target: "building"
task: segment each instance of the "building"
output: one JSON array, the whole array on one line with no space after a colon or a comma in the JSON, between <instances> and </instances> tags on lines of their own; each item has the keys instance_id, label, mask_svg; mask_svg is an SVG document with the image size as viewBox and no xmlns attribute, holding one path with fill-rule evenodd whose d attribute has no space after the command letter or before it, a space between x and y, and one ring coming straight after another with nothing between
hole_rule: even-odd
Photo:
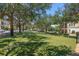
<instances>
[{"instance_id":1,"label":"building","mask_svg":"<svg viewBox=\"0 0 79 59\"><path fill-rule=\"evenodd\" d=\"M76 23L74 22L65 23L64 21L64 24L62 24L62 29L61 29L63 33L71 35L74 35L75 36L78 31L79 33L79 22Z\"/></svg>"}]
</instances>

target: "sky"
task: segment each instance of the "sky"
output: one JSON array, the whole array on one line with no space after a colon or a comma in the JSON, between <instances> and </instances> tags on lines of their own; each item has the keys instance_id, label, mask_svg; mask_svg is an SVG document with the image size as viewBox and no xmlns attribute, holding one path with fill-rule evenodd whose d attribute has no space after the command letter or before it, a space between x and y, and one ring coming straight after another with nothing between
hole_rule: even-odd
<instances>
[{"instance_id":1,"label":"sky","mask_svg":"<svg viewBox=\"0 0 79 59\"><path fill-rule=\"evenodd\" d=\"M64 9L64 4L62 3L56 3L52 4L52 6L48 11L47 9L47 14L50 15L54 15L55 14L55 10L56 11L59 9Z\"/></svg>"}]
</instances>

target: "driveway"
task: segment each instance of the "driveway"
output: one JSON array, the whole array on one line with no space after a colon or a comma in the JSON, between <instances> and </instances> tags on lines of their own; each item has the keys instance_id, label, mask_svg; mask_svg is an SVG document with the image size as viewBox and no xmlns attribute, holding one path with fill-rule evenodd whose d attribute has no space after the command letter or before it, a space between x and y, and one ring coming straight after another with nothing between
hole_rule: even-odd
<instances>
[{"instance_id":1,"label":"driveway","mask_svg":"<svg viewBox=\"0 0 79 59\"><path fill-rule=\"evenodd\" d=\"M5 31L6 30L0 30L0 35L5 34L9 34L11 32L9 30ZM18 32L20 30L14 30L14 32Z\"/></svg>"}]
</instances>

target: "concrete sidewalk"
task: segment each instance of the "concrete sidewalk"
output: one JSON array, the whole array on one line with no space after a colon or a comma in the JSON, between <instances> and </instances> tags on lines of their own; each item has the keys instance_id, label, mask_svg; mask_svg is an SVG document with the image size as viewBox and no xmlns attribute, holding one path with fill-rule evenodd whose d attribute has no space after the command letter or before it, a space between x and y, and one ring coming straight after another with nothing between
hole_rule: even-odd
<instances>
[{"instance_id":1,"label":"concrete sidewalk","mask_svg":"<svg viewBox=\"0 0 79 59\"><path fill-rule=\"evenodd\" d=\"M79 42L76 46L75 51L72 55L73 56L79 56Z\"/></svg>"},{"instance_id":2,"label":"concrete sidewalk","mask_svg":"<svg viewBox=\"0 0 79 59\"><path fill-rule=\"evenodd\" d=\"M70 56L79 56L79 42L76 46L75 50L73 54Z\"/></svg>"},{"instance_id":3,"label":"concrete sidewalk","mask_svg":"<svg viewBox=\"0 0 79 59\"><path fill-rule=\"evenodd\" d=\"M78 53L79 55L79 42L76 46L75 53Z\"/></svg>"}]
</instances>

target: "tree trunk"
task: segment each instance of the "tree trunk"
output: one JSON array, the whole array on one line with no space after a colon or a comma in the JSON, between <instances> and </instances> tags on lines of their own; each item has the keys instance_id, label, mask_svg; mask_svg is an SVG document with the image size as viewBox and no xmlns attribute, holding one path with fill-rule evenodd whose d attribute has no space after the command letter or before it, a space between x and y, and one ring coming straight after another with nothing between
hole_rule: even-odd
<instances>
[{"instance_id":1,"label":"tree trunk","mask_svg":"<svg viewBox=\"0 0 79 59\"><path fill-rule=\"evenodd\" d=\"M23 26L23 32L25 28L24 27L24 23Z\"/></svg>"},{"instance_id":2,"label":"tree trunk","mask_svg":"<svg viewBox=\"0 0 79 59\"><path fill-rule=\"evenodd\" d=\"M48 29L46 28L45 28L45 29L46 34Z\"/></svg>"},{"instance_id":3,"label":"tree trunk","mask_svg":"<svg viewBox=\"0 0 79 59\"><path fill-rule=\"evenodd\" d=\"M19 19L19 33L21 33L21 24Z\"/></svg>"},{"instance_id":4,"label":"tree trunk","mask_svg":"<svg viewBox=\"0 0 79 59\"><path fill-rule=\"evenodd\" d=\"M1 22L1 18L0 21L0 30L1 28L1 24L2 26Z\"/></svg>"},{"instance_id":5,"label":"tree trunk","mask_svg":"<svg viewBox=\"0 0 79 59\"><path fill-rule=\"evenodd\" d=\"M46 25L45 27L45 33L46 31L46 34L48 29Z\"/></svg>"},{"instance_id":6,"label":"tree trunk","mask_svg":"<svg viewBox=\"0 0 79 59\"><path fill-rule=\"evenodd\" d=\"M0 29L2 29L2 21L4 14L2 13L0 13Z\"/></svg>"},{"instance_id":7,"label":"tree trunk","mask_svg":"<svg viewBox=\"0 0 79 59\"><path fill-rule=\"evenodd\" d=\"M13 23L13 15L11 15L10 20L10 35L13 36L14 36L14 32Z\"/></svg>"}]
</instances>

